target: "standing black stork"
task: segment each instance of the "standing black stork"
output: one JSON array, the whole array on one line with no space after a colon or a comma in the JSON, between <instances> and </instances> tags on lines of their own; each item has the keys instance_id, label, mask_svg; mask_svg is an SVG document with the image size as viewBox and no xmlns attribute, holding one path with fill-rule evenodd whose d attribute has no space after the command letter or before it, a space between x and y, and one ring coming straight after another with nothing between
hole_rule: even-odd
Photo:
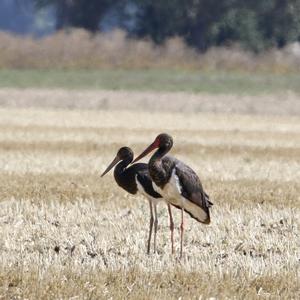
<instances>
[{"instance_id":1,"label":"standing black stork","mask_svg":"<svg viewBox=\"0 0 300 300\"><path fill-rule=\"evenodd\" d=\"M173 145L173 138L169 135L164 133L158 135L152 144L145 149L133 162L135 162L139 160L155 149L158 148L158 149L151 158L148 164L150 176L154 183L153 188L162 195L167 202L181 209L181 233L180 256L182 259L183 251L184 214L184 210L193 218L202 223L206 224L210 224L210 215L209 208L214 204L209 201L209 196L205 193L199 178L195 172L188 166L179 160L171 156L165 156L169 152ZM174 251L173 233L174 229L173 220L171 210L169 205L170 225L171 232L172 254Z\"/></svg>"},{"instance_id":2,"label":"standing black stork","mask_svg":"<svg viewBox=\"0 0 300 300\"><path fill-rule=\"evenodd\" d=\"M152 182L148 169L148 165L144 163L140 163L134 164L128 168L128 166L133 160L133 151L127 147L123 147L118 150L117 155L101 176L102 177L112 169L116 165L114 172L114 177L118 185L125 190L131 194L136 194L140 192L148 199L150 207L150 224L148 241L147 248L147 253L150 254L150 247L153 225L154 223L154 254L156 251L156 237L158 224L157 213L157 201L162 200L162 196L153 189ZM153 208L154 210L154 217L153 214Z\"/></svg>"}]
</instances>

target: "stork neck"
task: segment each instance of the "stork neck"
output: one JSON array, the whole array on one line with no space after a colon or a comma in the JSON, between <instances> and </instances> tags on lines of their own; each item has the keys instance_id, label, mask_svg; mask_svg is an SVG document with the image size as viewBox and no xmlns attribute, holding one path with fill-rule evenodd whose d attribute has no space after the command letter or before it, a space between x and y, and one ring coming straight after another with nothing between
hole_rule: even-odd
<instances>
[{"instance_id":1,"label":"stork neck","mask_svg":"<svg viewBox=\"0 0 300 300\"><path fill-rule=\"evenodd\" d=\"M134 157L129 157L119 162L116 166L114 170L114 177L117 178L118 176L118 175L122 174L130 163L132 162L133 158Z\"/></svg>"},{"instance_id":2,"label":"stork neck","mask_svg":"<svg viewBox=\"0 0 300 300\"><path fill-rule=\"evenodd\" d=\"M153 155L150 160L148 165L149 171L151 178L155 183L155 184L161 188L167 183L169 177L166 169L162 162L163 157L168 153L169 149L161 149L159 148Z\"/></svg>"},{"instance_id":3,"label":"stork neck","mask_svg":"<svg viewBox=\"0 0 300 300\"><path fill-rule=\"evenodd\" d=\"M156 162L160 162L163 157L168 153L170 149L163 148L159 148L153 155L150 160L149 163L150 164L154 164Z\"/></svg>"}]
</instances>

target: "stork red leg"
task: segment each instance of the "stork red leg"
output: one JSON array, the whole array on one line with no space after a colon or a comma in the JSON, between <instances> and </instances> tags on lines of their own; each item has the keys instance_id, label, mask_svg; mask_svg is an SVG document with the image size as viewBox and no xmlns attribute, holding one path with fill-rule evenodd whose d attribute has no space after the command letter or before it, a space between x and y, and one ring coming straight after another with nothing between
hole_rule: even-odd
<instances>
[{"instance_id":1,"label":"stork red leg","mask_svg":"<svg viewBox=\"0 0 300 300\"><path fill-rule=\"evenodd\" d=\"M154 253L156 253L156 240L158 225L157 209L157 205L155 204L153 204L154 208Z\"/></svg>"},{"instance_id":2,"label":"stork red leg","mask_svg":"<svg viewBox=\"0 0 300 300\"><path fill-rule=\"evenodd\" d=\"M152 233L153 224L154 220L153 213L152 203L153 202L149 201L150 211L150 221L149 234L147 248L147 254L150 254L151 239Z\"/></svg>"},{"instance_id":3,"label":"stork red leg","mask_svg":"<svg viewBox=\"0 0 300 300\"><path fill-rule=\"evenodd\" d=\"M174 253L174 224L172 215L171 208L170 204L168 204L168 210L170 219L170 223L171 239L171 249L173 255Z\"/></svg>"},{"instance_id":4,"label":"stork red leg","mask_svg":"<svg viewBox=\"0 0 300 300\"><path fill-rule=\"evenodd\" d=\"M183 254L183 244L184 228L184 210L182 207L181 212L181 227L180 225L181 233L181 237L180 252L180 259L182 258Z\"/></svg>"}]
</instances>

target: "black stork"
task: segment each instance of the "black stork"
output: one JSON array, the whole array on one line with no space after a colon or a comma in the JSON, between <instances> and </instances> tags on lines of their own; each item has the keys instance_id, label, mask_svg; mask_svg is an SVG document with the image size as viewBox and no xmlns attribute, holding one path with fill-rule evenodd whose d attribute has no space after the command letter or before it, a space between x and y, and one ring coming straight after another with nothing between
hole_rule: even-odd
<instances>
[{"instance_id":1,"label":"black stork","mask_svg":"<svg viewBox=\"0 0 300 300\"><path fill-rule=\"evenodd\" d=\"M173 145L173 140L170 135L163 133L157 136L153 143L144 150L133 162L135 162L139 160L155 149L158 149L151 158L148 164L149 171L151 178L154 183L153 187L157 192L161 194L168 203L181 209L181 232L180 255L182 259L183 251L184 214L184 210L193 218L202 223L206 224L210 224L210 215L209 208L214 204L209 201L209 197L205 192L198 176L191 168L179 160L171 156L165 156L169 152ZM173 220L170 205L169 209L172 249L172 253L174 253L173 233L174 229Z\"/></svg>"},{"instance_id":2,"label":"black stork","mask_svg":"<svg viewBox=\"0 0 300 300\"><path fill-rule=\"evenodd\" d=\"M160 194L153 189L152 182L148 169L148 165L144 163L140 163L134 164L128 168L128 166L133 160L134 155L132 150L127 147L123 147L118 150L117 155L101 176L102 177L112 169L116 165L114 172L114 177L118 185L125 190L131 194L136 194L139 192L143 194L148 199L150 207L150 224L148 241L147 248L147 253L150 254L150 246L153 226L154 224L154 254L156 251L156 237L158 224L157 213L157 204L162 198Z\"/></svg>"}]
</instances>

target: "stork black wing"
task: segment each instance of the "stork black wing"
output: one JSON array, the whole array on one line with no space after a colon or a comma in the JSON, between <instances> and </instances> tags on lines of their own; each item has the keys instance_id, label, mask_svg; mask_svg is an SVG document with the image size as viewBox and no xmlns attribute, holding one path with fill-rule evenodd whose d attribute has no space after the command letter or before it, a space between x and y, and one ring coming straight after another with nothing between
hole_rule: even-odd
<instances>
[{"instance_id":1,"label":"stork black wing","mask_svg":"<svg viewBox=\"0 0 300 300\"><path fill-rule=\"evenodd\" d=\"M176 170L176 174L178 177L182 196L203 210L207 215L206 219L201 218L197 217L194 209L185 209L191 216L201 222L205 223L209 223L210 219L209 212L209 208L213 204L209 200L209 196L205 193L199 178L195 172L188 166L181 162L178 159L175 165Z\"/></svg>"},{"instance_id":2,"label":"stork black wing","mask_svg":"<svg viewBox=\"0 0 300 300\"><path fill-rule=\"evenodd\" d=\"M137 190L135 179L136 181L136 177L137 179L141 185L142 185L144 190L148 195L153 197L154 198L161 198L161 195L154 190L153 187L151 178L149 174L148 167L148 165L143 163L136 163L138 164L134 164L125 170L124 174L124 178L130 181L132 186L133 184Z\"/></svg>"}]
</instances>

